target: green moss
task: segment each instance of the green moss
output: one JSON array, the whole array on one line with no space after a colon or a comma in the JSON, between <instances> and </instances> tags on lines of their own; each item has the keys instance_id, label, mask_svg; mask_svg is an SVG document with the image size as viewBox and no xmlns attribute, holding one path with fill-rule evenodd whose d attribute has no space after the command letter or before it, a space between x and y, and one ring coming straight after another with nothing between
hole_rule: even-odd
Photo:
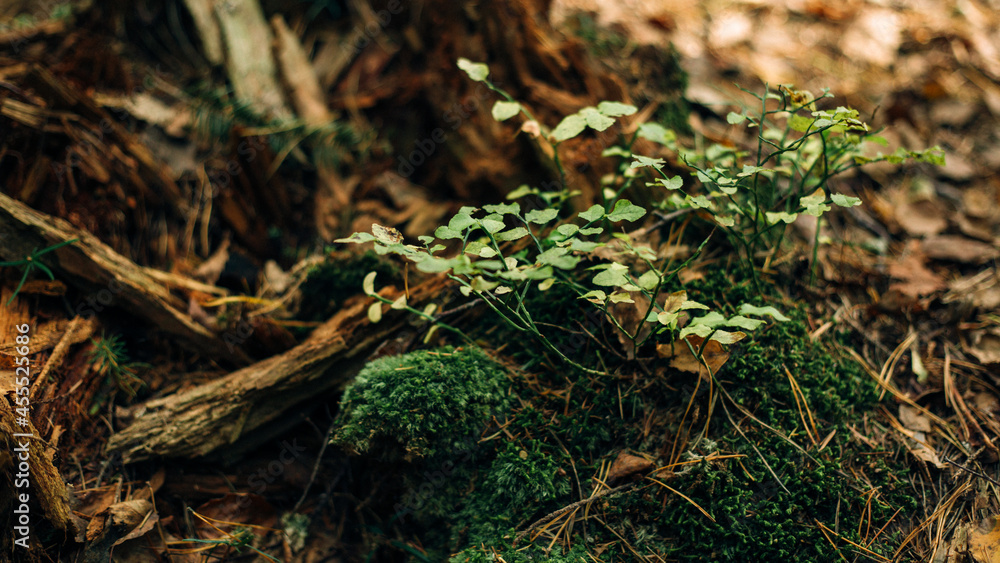
<instances>
[{"instance_id":1,"label":"green moss","mask_svg":"<svg viewBox=\"0 0 1000 563\"><path fill-rule=\"evenodd\" d=\"M371 271L378 272L380 280L398 281L399 277L396 267L370 250L360 256L352 255L345 259L331 259L311 269L301 287L302 300L297 319L316 322L325 321L340 309L347 298L361 293L363 279Z\"/></svg>"},{"instance_id":2,"label":"green moss","mask_svg":"<svg viewBox=\"0 0 1000 563\"><path fill-rule=\"evenodd\" d=\"M419 351L404 355L376 359L368 364L345 392L341 401L340 428L334 438L335 442L354 451L389 458L433 457L435 453L453 451L477 437L495 412L506 410L508 402L506 370L478 348L454 349L449 347L433 351Z\"/></svg>"}]
</instances>

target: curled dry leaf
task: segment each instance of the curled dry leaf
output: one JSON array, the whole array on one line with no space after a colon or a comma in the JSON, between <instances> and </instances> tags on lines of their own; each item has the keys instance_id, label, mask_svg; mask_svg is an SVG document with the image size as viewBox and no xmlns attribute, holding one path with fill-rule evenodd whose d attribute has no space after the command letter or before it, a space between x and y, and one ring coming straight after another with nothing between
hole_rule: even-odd
<instances>
[{"instance_id":1,"label":"curled dry leaf","mask_svg":"<svg viewBox=\"0 0 1000 563\"><path fill-rule=\"evenodd\" d=\"M627 477L635 475L643 474L653 469L655 464L651 461L643 457L632 455L623 450L619 453L607 475L607 481L610 482Z\"/></svg>"}]
</instances>

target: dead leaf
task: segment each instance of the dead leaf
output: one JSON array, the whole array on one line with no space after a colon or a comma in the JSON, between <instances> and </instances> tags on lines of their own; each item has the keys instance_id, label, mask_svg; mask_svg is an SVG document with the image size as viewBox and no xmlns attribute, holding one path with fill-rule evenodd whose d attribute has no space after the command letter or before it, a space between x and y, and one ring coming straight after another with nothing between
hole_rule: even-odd
<instances>
[{"instance_id":1,"label":"dead leaf","mask_svg":"<svg viewBox=\"0 0 1000 563\"><path fill-rule=\"evenodd\" d=\"M947 217L947 210L942 202L938 200L923 200L912 202L907 202L896 206L894 216L899 224L909 235L919 237L935 235L945 230L948 224Z\"/></svg>"},{"instance_id":2,"label":"dead leaf","mask_svg":"<svg viewBox=\"0 0 1000 563\"><path fill-rule=\"evenodd\" d=\"M620 451L608 473L607 478L607 482L611 482L623 478L639 474L643 474L651 470L655 464L651 461L643 457L632 455L623 450Z\"/></svg>"},{"instance_id":3,"label":"dead leaf","mask_svg":"<svg viewBox=\"0 0 1000 563\"><path fill-rule=\"evenodd\" d=\"M927 433L931 431L931 425L929 420L916 409L902 403L899 407L899 419L903 426L911 430Z\"/></svg>"},{"instance_id":4,"label":"dead leaf","mask_svg":"<svg viewBox=\"0 0 1000 563\"><path fill-rule=\"evenodd\" d=\"M976 330L969 333L969 344L963 347L974 356L983 364L993 364L1000 363L1000 329L994 328L987 328L989 329Z\"/></svg>"},{"instance_id":5,"label":"dead leaf","mask_svg":"<svg viewBox=\"0 0 1000 563\"><path fill-rule=\"evenodd\" d=\"M888 266L888 272L892 278L902 281L890 284L890 289L895 289L907 296L914 298L933 293L946 288L945 280L934 272L925 266L925 256L919 252L919 244L915 241L911 241L907 248L914 250L904 254L898 261Z\"/></svg>"},{"instance_id":6,"label":"dead leaf","mask_svg":"<svg viewBox=\"0 0 1000 563\"><path fill-rule=\"evenodd\" d=\"M923 250L929 258L940 260L974 264L980 264L997 257L1000 253L995 246L961 236L953 235L942 235L929 238L923 241Z\"/></svg>"},{"instance_id":7,"label":"dead leaf","mask_svg":"<svg viewBox=\"0 0 1000 563\"><path fill-rule=\"evenodd\" d=\"M1000 524L994 515L983 519L977 527L968 531L968 552L970 559L976 563L1000 563Z\"/></svg>"},{"instance_id":8,"label":"dead leaf","mask_svg":"<svg viewBox=\"0 0 1000 563\"><path fill-rule=\"evenodd\" d=\"M670 358L670 364L673 368L690 373L697 373L701 376L707 378L708 374L702 361L710 367L714 375L729 360L729 354L720 343L714 340L710 340L702 353L702 359L697 358L691 351L685 343L679 341L665 344L657 344L657 352L660 358ZM699 350L705 340L697 335L690 335L686 338L695 351Z\"/></svg>"}]
</instances>

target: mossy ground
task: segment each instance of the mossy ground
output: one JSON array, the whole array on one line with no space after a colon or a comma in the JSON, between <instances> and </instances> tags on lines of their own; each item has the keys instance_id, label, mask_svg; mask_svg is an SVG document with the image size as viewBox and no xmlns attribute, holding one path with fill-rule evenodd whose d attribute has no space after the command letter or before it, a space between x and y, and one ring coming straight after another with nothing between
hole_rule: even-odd
<instances>
[{"instance_id":1,"label":"mossy ground","mask_svg":"<svg viewBox=\"0 0 1000 563\"><path fill-rule=\"evenodd\" d=\"M395 468L401 484L392 507L406 507L404 518L385 517L393 533L422 547L402 559L439 560L450 554L455 562L492 561L496 552L506 561L589 561L586 552L608 562L655 555L667 560L828 561L865 554L849 542L888 557L901 538L892 516L911 512L917 506L904 479L906 468L893 466L888 452L874 451L856 439L854 433L877 402L875 387L861 369L824 341L811 341L805 311L773 295L762 299L746 284L717 271L686 287L693 297L731 315L740 302L777 305L792 321L770 325L752 339L737 346L712 387L714 402L709 418L709 384L695 385L695 376L659 366L663 360L654 360L648 373L630 362L604 363L615 376L591 376L571 370L520 334L481 324L477 334L493 342L517 342L502 352L522 369L513 369L508 387L510 401L492 412L501 427L480 425L476 438L459 447ZM653 458L662 470L625 492L592 502L586 520L577 512L571 527L566 518L556 519L534 543L526 536L513 546L516 534L547 514L591 495L618 452L624 449ZM539 321L573 327L567 319L587 321L585 303L554 290L535 304ZM596 358L602 344L580 341L576 330L551 332L555 345L576 350L575 358ZM434 428L438 434L467 437L475 433L460 416L451 421L437 417ZM414 410L427 401L427 385L399 386L398 393L412 393ZM461 396L478 377L450 379L451 392ZM405 432L413 433L426 418L412 418ZM391 417L384 419L393 427L400 425Z\"/></svg>"}]
</instances>

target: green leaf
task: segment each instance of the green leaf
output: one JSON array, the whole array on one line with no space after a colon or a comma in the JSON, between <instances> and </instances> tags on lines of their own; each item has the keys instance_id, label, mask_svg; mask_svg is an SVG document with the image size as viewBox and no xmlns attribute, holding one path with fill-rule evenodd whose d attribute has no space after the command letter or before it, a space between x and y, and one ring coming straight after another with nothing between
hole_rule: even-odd
<instances>
[{"instance_id":1,"label":"green leaf","mask_svg":"<svg viewBox=\"0 0 1000 563\"><path fill-rule=\"evenodd\" d=\"M476 221L467 213L459 212L449 221L448 228L456 232L460 233L469 227L476 224ZM447 238L445 237L438 236L438 238Z\"/></svg>"},{"instance_id":2,"label":"green leaf","mask_svg":"<svg viewBox=\"0 0 1000 563\"><path fill-rule=\"evenodd\" d=\"M587 210L578 214L579 217L589 222L593 222L599 220L605 216L605 209L600 204L595 204Z\"/></svg>"},{"instance_id":3,"label":"green leaf","mask_svg":"<svg viewBox=\"0 0 1000 563\"><path fill-rule=\"evenodd\" d=\"M704 195L698 195L696 196L687 196L685 200L693 207L698 208L710 208L712 204L710 200Z\"/></svg>"},{"instance_id":4,"label":"green leaf","mask_svg":"<svg viewBox=\"0 0 1000 563\"><path fill-rule=\"evenodd\" d=\"M746 119L746 116L732 112L727 113L727 122L733 125L741 123Z\"/></svg>"},{"instance_id":5,"label":"green leaf","mask_svg":"<svg viewBox=\"0 0 1000 563\"><path fill-rule=\"evenodd\" d=\"M552 208L541 210L532 210L527 213L525 217L527 222L539 224L545 224L556 218L558 215L558 209Z\"/></svg>"},{"instance_id":6,"label":"green leaf","mask_svg":"<svg viewBox=\"0 0 1000 563\"><path fill-rule=\"evenodd\" d=\"M763 167L748 165L744 165L741 172L737 174L737 177L746 177L760 172L765 170L767 170Z\"/></svg>"},{"instance_id":7,"label":"green leaf","mask_svg":"<svg viewBox=\"0 0 1000 563\"><path fill-rule=\"evenodd\" d=\"M470 284L473 291L480 292L486 292L491 291L500 285L498 282L489 281L480 276L477 276L472 279Z\"/></svg>"},{"instance_id":8,"label":"green leaf","mask_svg":"<svg viewBox=\"0 0 1000 563\"><path fill-rule=\"evenodd\" d=\"M825 212L830 210L832 208L825 203L825 196L820 189L817 192L811 195L802 197L798 203L805 208L803 212L809 215L819 217Z\"/></svg>"},{"instance_id":9,"label":"green leaf","mask_svg":"<svg viewBox=\"0 0 1000 563\"><path fill-rule=\"evenodd\" d=\"M648 291L655 289L660 282L661 277L659 273L654 270L649 270L639 277L637 284L639 287Z\"/></svg>"},{"instance_id":10,"label":"green leaf","mask_svg":"<svg viewBox=\"0 0 1000 563\"><path fill-rule=\"evenodd\" d=\"M486 64L480 63L475 63L465 58L459 58L457 61L457 66L467 74L473 81L484 81L489 73L489 68Z\"/></svg>"},{"instance_id":11,"label":"green leaf","mask_svg":"<svg viewBox=\"0 0 1000 563\"><path fill-rule=\"evenodd\" d=\"M391 309L396 310L404 310L407 306L407 298L405 294L403 294L393 302L390 306Z\"/></svg>"},{"instance_id":12,"label":"green leaf","mask_svg":"<svg viewBox=\"0 0 1000 563\"><path fill-rule=\"evenodd\" d=\"M521 109L521 105L517 102L501 101L497 101L494 105L491 112L494 119L500 122L504 121L518 114Z\"/></svg>"},{"instance_id":13,"label":"green leaf","mask_svg":"<svg viewBox=\"0 0 1000 563\"><path fill-rule=\"evenodd\" d=\"M711 336L710 340L714 340L724 345L731 345L743 339L747 336L745 333L738 331L734 332L730 332L722 330L716 330Z\"/></svg>"},{"instance_id":14,"label":"green leaf","mask_svg":"<svg viewBox=\"0 0 1000 563\"><path fill-rule=\"evenodd\" d=\"M538 284L538 289L541 291L546 291L552 287L556 281L555 278L549 278L542 281Z\"/></svg>"},{"instance_id":15,"label":"green leaf","mask_svg":"<svg viewBox=\"0 0 1000 563\"><path fill-rule=\"evenodd\" d=\"M636 303L627 292L613 292L609 297L609 301L612 303Z\"/></svg>"},{"instance_id":16,"label":"green leaf","mask_svg":"<svg viewBox=\"0 0 1000 563\"><path fill-rule=\"evenodd\" d=\"M742 304L737 311L739 315L771 316L773 318L777 321L784 322L791 320L790 319L777 310L775 307L771 306L758 307L748 304Z\"/></svg>"},{"instance_id":17,"label":"green leaf","mask_svg":"<svg viewBox=\"0 0 1000 563\"><path fill-rule=\"evenodd\" d=\"M562 224L555 228L556 232L566 238L570 237L580 230L578 226L574 224Z\"/></svg>"},{"instance_id":18,"label":"green leaf","mask_svg":"<svg viewBox=\"0 0 1000 563\"><path fill-rule=\"evenodd\" d=\"M766 219L769 224L774 224L780 221L790 224L795 221L798 215L797 213L777 212L766 212L765 215Z\"/></svg>"},{"instance_id":19,"label":"green leaf","mask_svg":"<svg viewBox=\"0 0 1000 563\"><path fill-rule=\"evenodd\" d=\"M789 117L787 121L789 128L797 132L806 132L813 125L814 119L796 114L794 114Z\"/></svg>"},{"instance_id":20,"label":"green leaf","mask_svg":"<svg viewBox=\"0 0 1000 563\"><path fill-rule=\"evenodd\" d=\"M375 293L374 286L374 282L377 272L373 271L367 274L363 281L363 287L364 293L368 295L372 295Z\"/></svg>"},{"instance_id":21,"label":"green leaf","mask_svg":"<svg viewBox=\"0 0 1000 563\"><path fill-rule=\"evenodd\" d=\"M861 205L862 201L860 198L848 196L838 193L834 193L830 195L833 203L839 206L844 207L851 207Z\"/></svg>"},{"instance_id":22,"label":"green leaf","mask_svg":"<svg viewBox=\"0 0 1000 563\"><path fill-rule=\"evenodd\" d=\"M714 218L717 223L721 226L728 227L733 227L735 224L735 219L733 216L715 215Z\"/></svg>"},{"instance_id":23,"label":"green leaf","mask_svg":"<svg viewBox=\"0 0 1000 563\"><path fill-rule=\"evenodd\" d=\"M661 158L652 158L633 154L634 161L631 163L630 168L636 168L650 166L660 170L665 163L665 160Z\"/></svg>"},{"instance_id":24,"label":"green leaf","mask_svg":"<svg viewBox=\"0 0 1000 563\"><path fill-rule=\"evenodd\" d=\"M639 219L646 214L646 210L641 207L633 205L630 201L622 199L617 201L613 210L608 216L608 220L613 222L624 221L634 221Z\"/></svg>"},{"instance_id":25,"label":"green leaf","mask_svg":"<svg viewBox=\"0 0 1000 563\"><path fill-rule=\"evenodd\" d=\"M554 266L554 267L567 270L575 268L581 259L575 256L569 255L570 250L563 247L554 247L539 254L536 258L536 263L541 264Z\"/></svg>"},{"instance_id":26,"label":"green leaf","mask_svg":"<svg viewBox=\"0 0 1000 563\"><path fill-rule=\"evenodd\" d=\"M704 325L713 328L725 325L726 319L718 311L712 311L703 316L692 320L691 325Z\"/></svg>"},{"instance_id":27,"label":"green leaf","mask_svg":"<svg viewBox=\"0 0 1000 563\"><path fill-rule=\"evenodd\" d=\"M665 146L672 146L676 140L676 133L672 130L664 128L662 125L655 123L644 123L639 126L638 131L638 136Z\"/></svg>"},{"instance_id":28,"label":"green leaf","mask_svg":"<svg viewBox=\"0 0 1000 563\"><path fill-rule=\"evenodd\" d=\"M587 125L586 119L579 114L573 114L564 118L551 133L551 137L557 142L561 142L575 137L581 133Z\"/></svg>"},{"instance_id":29,"label":"green leaf","mask_svg":"<svg viewBox=\"0 0 1000 563\"><path fill-rule=\"evenodd\" d=\"M586 252L590 252L603 245L602 243L587 241L583 241L575 238L570 240L570 244L569 248L571 251Z\"/></svg>"},{"instance_id":30,"label":"green leaf","mask_svg":"<svg viewBox=\"0 0 1000 563\"><path fill-rule=\"evenodd\" d=\"M584 294L579 297L581 299L585 299L592 302L597 303L603 303L607 300L607 296L605 292L601 290L593 290Z\"/></svg>"},{"instance_id":31,"label":"green leaf","mask_svg":"<svg viewBox=\"0 0 1000 563\"><path fill-rule=\"evenodd\" d=\"M506 225L502 221L494 219L489 218L485 218L479 221L479 222L486 231L490 233L496 233L503 229Z\"/></svg>"},{"instance_id":32,"label":"green leaf","mask_svg":"<svg viewBox=\"0 0 1000 563\"><path fill-rule=\"evenodd\" d=\"M594 285L605 286L620 287L629 283L629 279L627 276L628 268L621 264L615 263L611 263L608 267L594 277L593 281Z\"/></svg>"},{"instance_id":33,"label":"green leaf","mask_svg":"<svg viewBox=\"0 0 1000 563\"><path fill-rule=\"evenodd\" d=\"M529 195L538 194L539 190L530 186L526 184L523 184L516 189L508 194L507 193L506 199L512 200L520 198Z\"/></svg>"},{"instance_id":34,"label":"green leaf","mask_svg":"<svg viewBox=\"0 0 1000 563\"><path fill-rule=\"evenodd\" d=\"M508 204L494 204L484 205L483 209L489 213L501 215L512 214L520 214L520 206L518 202Z\"/></svg>"},{"instance_id":35,"label":"green leaf","mask_svg":"<svg viewBox=\"0 0 1000 563\"><path fill-rule=\"evenodd\" d=\"M382 303L378 301L370 305L367 311L367 315L370 322L374 324L379 322L382 317Z\"/></svg>"},{"instance_id":36,"label":"green leaf","mask_svg":"<svg viewBox=\"0 0 1000 563\"><path fill-rule=\"evenodd\" d=\"M614 117L631 115L637 113L637 108L631 105L612 101L603 101L598 104L597 108L603 115Z\"/></svg>"},{"instance_id":37,"label":"green leaf","mask_svg":"<svg viewBox=\"0 0 1000 563\"><path fill-rule=\"evenodd\" d=\"M521 239L529 234L529 231L524 227L516 227L509 230L496 234L495 237L498 241L508 241Z\"/></svg>"},{"instance_id":38,"label":"green leaf","mask_svg":"<svg viewBox=\"0 0 1000 563\"><path fill-rule=\"evenodd\" d=\"M337 239L333 242L340 243L364 243L372 241L377 239L370 233L360 232L356 232L346 238Z\"/></svg>"},{"instance_id":39,"label":"green leaf","mask_svg":"<svg viewBox=\"0 0 1000 563\"><path fill-rule=\"evenodd\" d=\"M603 114L593 107L585 107L580 110L579 113L585 121L587 126L598 131L603 131L614 124L615 120Z\"/></svg>"},{"instance_id":40,"label":"green leaf","mask_svg":"<svg viewBox=\"0 0 1000 563\"><path fill-rule=\"evenodd\" d=\"M733 317L726 321L726 326L734 327L752 331L757 329L759 326L764 324L764 321L753 319L743 316L738 315Z\"/></svg>"},{"instance_id":41,"label":"green leaf","mask_svg":"<svg viewBox=\"0 0 1000 563\"><path fill-rule=\"evenodd\" d=\"M580 229L579 233L586 236L599 234L603 232L603 228L599 227L591 227L587 228Z\"/></svg>"},{"instance_id":42,"label":"green leaf","mask_svg":"<svg viewBox=\"0 0 1000 563\"><path fill-rule=\"evenodd\" d=\"M657 178L657 182L659 182L662 186L668 190L675 190L680 189L683 185L683 178L678 175L671 178L664 179L662 178Z\"/></svg>"},{"instance_id":43,"label":"green leaf","mask_svg":"<svg viewBox=\"0 0 1000 563\"><path fill-rule=\"evenodd\" d=\"M692 310L696 309L707 310L710 308L709 307L701 303L691 300L686 299L680 304L679 310Z\"/></svg>"},{"instance_id":44,"label":"green leaf","mask_svg":"<svg viewBox=\"0 0 1000 563\"><path fill-rule=\"evenodd\" d=\"M661 312L656 315L656 321L659 323L672 328L676 328L677 322L680 316L680 314L676 312Z\"/></svg>"},{"instance_id":45,"label":"green leaf","mask_svg":"<svg viewBox=\"0 0 1000 563\"><path fill-rule=\"evenodd\" d=\"M714 328L701 324L692 324L681 330L678 336L682 339L692 334L696 335L703 338L707 337L713 332Z\"/></svg>"},{"instance_id":46,"label":"green leaf","mask_svg":"<svg viewBox=\"0 0 1000 563\"><path fill-rule=\"evenodd\" d=\"M463 238L463 234L450 228L446 226L439 226L435 231L435 236L440 239L458 239Z\"/></svg>"}]
</instances>

